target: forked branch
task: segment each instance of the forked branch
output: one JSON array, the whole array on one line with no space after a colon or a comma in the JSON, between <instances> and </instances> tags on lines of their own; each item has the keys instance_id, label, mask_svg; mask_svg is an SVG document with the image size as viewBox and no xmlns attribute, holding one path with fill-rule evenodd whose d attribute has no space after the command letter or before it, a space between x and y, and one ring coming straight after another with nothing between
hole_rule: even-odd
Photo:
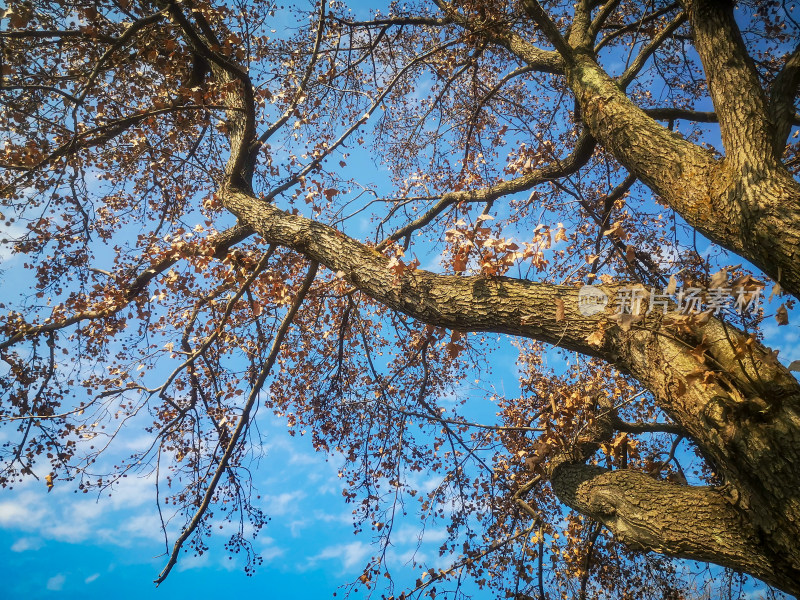
<instances>
[{"instance_id":1,"label":"forked branch","mask_svg":"<svg viewBox=\"0 0 800 600\"><path fill-rule=\"evenodd\" d=\"M229 466L231 458L250 424L250 414L265 382L278 356L283 341L300 307L316 276L318 266L318 262L312 262L303 283L275 335L271 349L259 372L246 401L238 421L201 502L192 519L179 536L173 546L168 562L154 582L158 585L164 581L176 563L179 555L184 544L201 523L214 496L220 479Z\"/></svg>"}]
</instances>

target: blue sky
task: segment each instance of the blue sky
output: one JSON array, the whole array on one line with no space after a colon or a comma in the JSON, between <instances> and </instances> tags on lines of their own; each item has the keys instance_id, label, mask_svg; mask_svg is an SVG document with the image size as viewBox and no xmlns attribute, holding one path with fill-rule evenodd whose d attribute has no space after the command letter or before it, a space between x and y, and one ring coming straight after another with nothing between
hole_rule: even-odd
<instances>
[{"instance_id":1,"label":"blue sky","mask_svg":"<svg viewBox=\"0 0 800 600\"><path fill-rule=\"evenodd\" d=\"M0 575L4 582L2 598L81 597L111 593L120 598L171 597L174 593L208 595L212 593L260 594L268 598L307 598L330 597L337 587L357 578L371 553L369 534L353 535L351 507L344 502L335 463L312 451L307 440L290 438L277 420L271 418L266 455L255 478L262 506L272 519L255 540L255 547L265 561L253 578L243 575L243 560L231 559L222 548L226 536L215 536L210 551L202 557L184 555L166 582L156 590L152 581L165 563L163 536L160 531L151 478L128 478L107 498L73 493L71 485L56 485L49 494L43 482L30 481L12 491L5 490L0 497ZM434 548L444 539L442 530L428 529L422 545L417 551L419 530L412 519L396 528L393 564L400 569L413 556L430 566L439 564Z\"/></svg>"},{"instance_id":2,"label":"blue sky","mask_svg":"<svg viewBox=\"0 0 800 600\"><path fill-rule=\"evenodd\" d=\"M58 482L49 493L43 480L29 480L14 489L0 492L0 598L7 600L49 598L77 598L113 596L122 599L225 595L268 598L327 598L345 595L341 587L356 580L373 552L369 531L354 536L352 506L344 501L338 470L343 458L314 452L310 439L290 436L283 421L269 414L258 415L258 429L265 434L265 455L254 472L254 483L261 498L259 505L272 519L254 540L254 548L264 560L252 578L243 573L245 561L224 551L227 528L215 534L202 558L184 553L167 580L156 589L153 581L167 562L166 549L155 500L153 477L128 477L107 496L74 493L75 483ZM412 584L423 568L446 566L448 560L437 555L445 530L428 525L421 541L418 516L412 513L394 527L389 562L399 583ZM30 273L18 268L23 259L9 254L5 245L0 245L0 302L15 298L30 280ZM491 384L512 394L517 388L513 351L506 345L505 358L496 369ZM361 160L349 159L350 169L364 184L368 178L384 183L389 182L388 170L375 165L365 151ZM142 431L128 430L115 450L120 458L152 441ZM471 406L479 417L492 417L495 411L482 392ZM438 255L418 256L426 268L438 268ZM431 490L440 479L419 480L419 489ZM9 237L19 235L22 231L15 225L0 232ZM353 3L359 16L366 16L365 4ZM368 219L362 219L356 227L370 227ZM350 597L366 597L363 587ZM8 434L0 430L0 444L6 441ZM361 234L349 223L348 234ZM171 528L170 547L175 538L175 527ZM281 12L276 23L284 21Z\"/></svg>"}]
</instances>

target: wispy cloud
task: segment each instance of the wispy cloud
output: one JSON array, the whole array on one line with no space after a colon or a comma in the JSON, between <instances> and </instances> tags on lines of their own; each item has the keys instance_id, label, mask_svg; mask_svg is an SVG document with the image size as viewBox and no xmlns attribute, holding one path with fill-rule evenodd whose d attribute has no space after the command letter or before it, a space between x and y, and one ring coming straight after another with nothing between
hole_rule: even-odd
<instances>
[{"instance_id":1,"label":"wispy cloud","mask_svg":"<svg viewBox=\"0 0 800 600\"><path fill-rule=\"evenodd\" d=\"M195 569L203 568L209 566L210 554L206 553L207 554L199 555L183 556L178 563L177 568L179 572Z\"/></svg>"},{"instance_id":2,"label":"wispy cloud","mask_svg":"<svg viewBox=\"0 0 800 600\"><path fill-rule=\"evenodd\" d=\"M306 497L306 493L300 490L283 493L266 497L266 505L265 512L271 516L281 516L295 512L298 508L298 504L302 499Z\"/></svg>"},{"instance_id":3,"label":"wispy cloud","mask_svg":"<svg viewBox=\"0 0 800 600\"><path fill-rule=\"evenodd\" d=\"M398 530L393 532L391 539L393 543L404 545L410 544L431 543L441 544L447 537L447 531L443 528L431 528L423 530L421 528L413 526L403 526Z\"/></svg>"},{"instance_id":4,"label":"wispy cloud","mask_svg":"<svg viewBox=\"0 0 800 600\"><path fill-rule=\"evenodd\" d=\"M23 227L16 225L7 226L4 221L0 221L0 263L7 263L17 256L12 253L13 240L17 239L24 235L26 231Z\"/></svg>"},{"instance_id":5,"label":"wispy cloud","mask_svg":"<svg viewBox=\"0 0 800 600\"><path fill-rule=\"evenodd\" d=\"M61 591L67 578L62 574L57 574L47 580L46 589L50 591Z\"/></svg>"},{"instance_id":6,"label":"wispy cloud","mask_svg":"<svg viewBox=\"0 0 800 600\"><path fill-rule=\"evenodd\" d=\"M70 543L81 543L92 540L110 543L125 547L129 546L136 540L147 540L160 541L162 538L159 519L151 507L141 506L153 500L152 480L133 478L124 480L111 496L100 501L86 496L77 497L66 487L54 489L52 493L47 493L43 486L37 486L36 482L24 483L22 489L14 490L12 499L0 503L0 527L37 534L20 538L11 548L16 552L39 549L46 539Z\"/></svg>"},{"instance_id":7,"label":"wispy cloud","mask_svg":"<svg viewBox=\"0 0 800 600\"><path fill-rule=\"evenodd\" d=\"M260 553L261 558L267 563L283 555L287 552L285 550L277 546L269 546Z\"/></svg>"},{"instance_id":8,"label":"wispy cloud","mask_svg":"<svg viewBox=\"0 0 800 600\"><path fill-rule=\"evenodd\" d=\"M11 551L20 553L32 550L39 550L44 544L43 539L32 537L24 537L15 541L11 547Z\"/></svg>"},{"instance_id":9,"label":"wispy cloud","mask_svg":"<svg viewBox=\"0 0 800 600\"><path fill-rule=\"evenodd\" d=\"M364 566L366 560L371 554L372 550L369 545L359 541L355 541L347 544L339 544L326 547L317 555L313 557L310 562L312 565L319 561L324 560L339 559L344 570L350 570L356 567L360 568Z\"/></svg>"},{"instance_id":10,"label":"wispy cloud","mask_svg":"<svg viewBox=\"0 0 800 600\"><path fill-rule=\"evenodd\" d=\"M15 527L23 529L28 529L32 523L34 523L43 516L41 510L34 509L30 501L32 499L30 494L24 494L14 501L8 501L0 503L0 526L7 527Z\"/></svg>"}]
</instances>

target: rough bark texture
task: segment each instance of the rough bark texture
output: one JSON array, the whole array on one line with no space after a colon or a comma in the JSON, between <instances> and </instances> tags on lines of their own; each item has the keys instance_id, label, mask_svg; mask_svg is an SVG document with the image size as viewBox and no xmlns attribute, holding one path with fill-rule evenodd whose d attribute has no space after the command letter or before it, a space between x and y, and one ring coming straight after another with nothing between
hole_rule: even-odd
<instances>
[{"instance_id":1,"label":"rough bark texture","mask_svg":"<svg viewBox=\"0 0 800 600\"><path fill-rule=\"evenodd\" d=\"M749 572L782 589L797 594L800 577L800 496L800 385L785 368L772 361L768 350L757 345L746 358L736 358L733 348L747 337L741 332L713 318L687 338L652 316L624 332L608 311L587 317L578 312L578 288L547 285L505 278L443 276L420 270L392 271L387 257L331 228L300 216L288 214L241 191L229 190L222 196L227 207L269 242L289 246L336 271L361 290L386 305L422 321L462 331L491 331L525 336L610 361L635 377L653 392L663 410L682 427L715 466L728 485L720 490L694 489L657 482L641 474L624 472L610 474L578 463L553 472L554 489L565 503L603 522L629 544L672 555L707 560ZM602 344L596 347L586 340L599 327L607 330ZM700 359L688 351L701 341L707 348ZM564 301L564 319L556 319L556 300ZM618 286L601 287L612 298Z\"/></svg>"},{"instance_id":2,"label":"rough bark texture","mask_svg":"<svg viewBox=\"0 0 800 600\"><path fill-rule=\"evenodd\" d=\"M592 49L574 28L570 35L571 46L548 22L547 16L535 0L523 3L531 18L541 25L553 44L563 52L565 77L580 106L583 120L597 141L627 168L682 215L687 222L711 240L751 261L795 296L800 295L800 186L785 169L776 150L776 139L787 134L787 96L792 97L797 88L796 51L788 60L773 99L774 120L778 120L779 133L771 119L767 99L761 88L752 60L747 53L733 15L733 3L697 0L685 4L695 39L695 46L703 62L721 130L726 156L720 160L656 122L634 104L619 86L599 65ZM526 54L516 53L521 60L526 61Z\"/></svg>"},{"instance_id":3,"label":"rough bark texture","mask_svg":"<svg viewBox=\"0 0 800 600\"><path fill-rule=\"evenodd\" d=\"M551 476L555 492L565 504L600 521L613 532L616 537L632 547L707 562L714 562L740 570L747 570L763 578L769 577L774 569L760 545L756 531L741 516L718 491L711 488L689 487L655 480L647 475L631 471L611 471L595 466L565 463L555 468Z\"/></svg>"},{"instance_id":4,"label":"rough bark texture","mask_svg":"<svg viewBox=\"0 0 800 600\"><path fill-rule=\"evenodd\" d=\"M589 55L576 50L573 63L568 69L568 79L581 106L584 121L600 144L613 152L616 158L665 200L693 226L711 240L753 262L795 295L800 294L800 186L782 165L760 160L762 145L749 136L742 140L744 148L738 153L750 158L718 159L657 123L642 110L636 107ZM726 110L717 110L719 115L726 114Z\"/></svg>"},{"instance_id":5,"label":"rough bark texture","mask_svg":"<svg viewBox=\"0 0 800 600\"><path fill-rule=\"evenodd\" d=\"M424 322L463 331L492 331L528 337L606 360L638 379L654 396L659 405L701 450L725 484L719 488L693 487L662 482L629 470L610 471L585 464L591 451L553 461L549 472L555 492L565 504L605 524L621 540L640 549L717 563L750 573L789 593L800 593L800 385L763 345L746 343L747 335L713 318L688 333L658 314L623 328L608 310L588 317L578 311L578 289L512 279L437 275L423 270L392 268L384 254L328 226L284 211L255 197L237 175L241 166L251 164L253 148L247 122L240 117L231 129L232 151L228 183L219 192L224 205L246 225L271 243L287 246L328 267L375 300ZM536 0L525 0L526 11L555 46L555 52L539 49L505 26L478 28L440 2L448 19L507 48L535 70L563 74L580 107L584 123L595 140L709 239L747 258L800 298L800 187L780 162L775 139L784 134L786 115L786 97L797 88L796 56L791 57L773 98L767 101L742 41L729 3L699 0L684 3L706 71L727 155L721 160L662 126L631 102L619 85L598 66L592 48L598 25L579 10L568 40L563 37ZM530 181L509 182L508 189L523 189L547 178L539 174ZM575 164L592 148L588 140L583 140ZM499 188L475 193L487 196L505 192ZM600 343L588 339L600 331L604 332ZM231 71L219 67L218 76L231 77ZM684 17L679 14L670 26L673 31ZM601 286L613 298L617 287Z\"/></svg>"}]
</instances>

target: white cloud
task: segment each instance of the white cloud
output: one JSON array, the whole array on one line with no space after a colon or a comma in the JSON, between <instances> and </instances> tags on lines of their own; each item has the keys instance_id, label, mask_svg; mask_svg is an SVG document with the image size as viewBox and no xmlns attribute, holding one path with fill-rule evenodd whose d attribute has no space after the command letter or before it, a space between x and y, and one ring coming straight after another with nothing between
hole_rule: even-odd
<instances>
[{"instance_id":1,"label":"white cloud","mask_svg":"<svg viewBox=\"0 0 800 600\"><path fill-rule=\"evenodd\" d=\"M315 522L311 519L305 518L295 519L288 523L288 527L292 537L296 538L302 536L302 530L307 528Z\"/></svg>"},{"instance_id":2,"label":"white cloud","mask_svg":"<svg viewBox=\"0 0 800 600\"><path fill-rule=\"evenodd\" d=\"M0 263L7 263L18 256L12 253L13 240L18 239L26 233L26 229L18 225L14 224L6 226L4 221L0 221Z\"/></svg>"},{"instance_id":3,"label":"white cloud","mask_svg":"<svg viewBox=\"0 0 800 600\"><path fill-rule=\"evenodd\" d=\"M423 531L421 528L413 526L403 526L398 530L391 533L391 541L396 544L403 544L401 545L412 544L417 545L423 543L435 543L439 544L447 538L447 531L443 528L428 528Z\"/></svg>"},{"instance_id":4,"label":"white cloud","mask_svg":"<svg viewBox=\"0 0 800 600\"><path fill-rule=\"evenodd\" d=\"M320 467L324 462L324 456L317 453L302 451L298 450L298 445L296 441L277 436L267 444L263 445L260 449L266 454L274 459L279 457L281 461L285 461L289 464L299 466L313 466ZM284 422L273 418L268 421L268 426L278 429L282 435L286 426Z\"/></svg>"},{"instance_id":5,"label":"white cloud","mask_svg":"<svg viewBox=\"0 0 800 600\"><path fill-rule=\"evenodd\" d=\"M276 546L270 546L260 552L260 555L263 560L268 563L273 560L285 554L285 550Z\"/></svg>"},{"instance_id":6,"label":"white cloud","mask_svg":"<svg viewBox=\"0 0 800 600\"><path fill-rule=\"evenodd\" d=\"M130 477L121 479L118 484L114 485L110 498L108 498L110 505L115 509L135 507L154 501L155 495L154 489L155 479L154 475L144 477Z\"/></svg>"},{"instance_id":7,"label":"white cloud","mask_svg":"<svg viewBox=\"0 0 800 600\"><path fill-rule=\"evenodd\" d=\"M261 547L261 551L259 553L260 557L267 563L285 554L286 550L276 545L274 538L268 536L258 537L258 541Z\"/></svg>"},{"instance_id":8,"label":"white cloud","mask_svg":"<svg viewBox=\"0 0 800 600\"><path fill-rule=\"evenodd\" d=\"M180 572L193 569L203 568L209 565L210 555L206 553L202 555L195 554L190 556L182 557L177 566L178 571Z\"/></svg>"},{"instance_id":9,"label":"white cloud","mask_svg":"<svg viewBox=\"0 0 800 600\"><path fill-rule=\"evenodd\" d=\"M25 500L30 496L26 495L18 500L0 503L0 526L9 527L16 527L26 529L39 518L41 514L32 508L32 503Z\"/></svg>"},{"instance_id":10,"label":"white cloud","mask_svg":"<svg viewBox=\"0 0 800 600\"><path fill-rule=\"evenodd\" d=\"M114 491L111 498L90 499L86 496L76 496L68 486L54 489L52 493L47 493L43 486L23 485L25 489L18 488L12 492L14 499L0 503L0 528L28 532L35 532L37 536L22 537L13 544L12 551L19 552L38 549L48 539L71 543L82 543L88 540L95 540L126 547L136 540L150 540L159 542L163 539L160 522L157 515L151 506L136 509L152 498L152 482L138 478L124 479Z\"/></svg>"},{"instance_id":11,"label":"white cloud","mask_svg":"<svg viewBox=\"0 0 800 600\"><path fill-rule=\"evenodd\" d=\"M388 558L390 563L394 562L398 564L400 568L402 568L410 565L421 564L425 564L428 559L428 555L425 553L420 551L415 548L413 548L401 553L394 551L388 551Z\"/></svg>"},{"instance_id":12,"label":"white cloud","mask_svg":"<svg viewBox=\"0 0 800 600\"><path fill-rule=\"evenodd\" d=\"M271 516L279 516L288 514L297 510L299 501L306 497L306 493L300 490L296 490L292 492L288 492L276 495L272 495L265 498L266 502L265 512Z\"/></svg>"},{"instance_id":13,"label":"white cloud","mask_svg":"<svg viewBox=\"0 0 800 600\"><path fill-rule=\"evenodd\" d=\"M130 514L122 521L113 533L114 539L108 540L117 544L125 546L129 545L134 539L145 540L151 540L157 542L163 542L163 533L160 520L155 512L146 512L141 514Z\"/></svg>"},{"instance_id":14,"label":"white cloud","mask_svg":"<svg viewBox=\"0 0 800 600\"><path fill-rule=\"evenodd\" d=\"M100 574L99 573L95 573L85 578L84 583L88 584L93 582L94 581L99 578Z\"/></svg>"},{"instance_id":15,"label":"white cloud","mask_svg":"<svg viewBox=\"0 0 800 600\"><path fill-rule=\"evenodd\" d=\"M326 547L316 556L311 559L311 565L319 560L339 559L344 569L347 570L357 567L363 567L366 560L371 554L372 550L370 546L360 541L356 541L348 544L342 544Z\"/></svg>"},{"instance_id":16,"label":"white cloud","mask_svg":"<svg viewBox=\"0 0 800 600\"><path fill-rule=\"evenodd\" d=\"M101 509L96 503L89 501L71 503L63 518L51 520L44 534L53 539L71 543L79 543L89 538L96 529L98 517Z\"/></svg>"},{"instance_id":17,"label":"white cloud","mask_svg":"<svg viewBox=\"0 0 800 600\"><path fill-rule=\"evenodd\" d=\"M44 542L40 538L24 537L15 541L11 548L12 552L23 552L31 550L38 550L43 546Z\"/></svg>"},{"instance_id":18,"label":"white cloud","mask_svg":"<svg viewBox=\"0 0 800 600\"><path fill-rule=\"evenodd\" d=\"M299 466L309 466L313 465L317 466L324 461L317 455L304 452L291 452L289 456L289 464Z\"/></svg>"},{"instance_id":19,"label":"white cloud","mask_svg":"<svg viewBox=\"0 0 800 600\"><path fill-rule=\"evenodd\" d=\"M62 591L66 577L62 574L58 574L48 579L46 586L46 589L52 591Z\"/></svg>"},{"instance_id":20,"label":"white cloud","mask_svg":"<svg viewBox=\"0 0 800 600\"><path fill-rule=\"evenodd\" d=\"M226 571L231 572L241 568L236 559L232 556L228 556L226 557L222 557L219 562L220 566Z\"/></svg>"}]
</instances>

